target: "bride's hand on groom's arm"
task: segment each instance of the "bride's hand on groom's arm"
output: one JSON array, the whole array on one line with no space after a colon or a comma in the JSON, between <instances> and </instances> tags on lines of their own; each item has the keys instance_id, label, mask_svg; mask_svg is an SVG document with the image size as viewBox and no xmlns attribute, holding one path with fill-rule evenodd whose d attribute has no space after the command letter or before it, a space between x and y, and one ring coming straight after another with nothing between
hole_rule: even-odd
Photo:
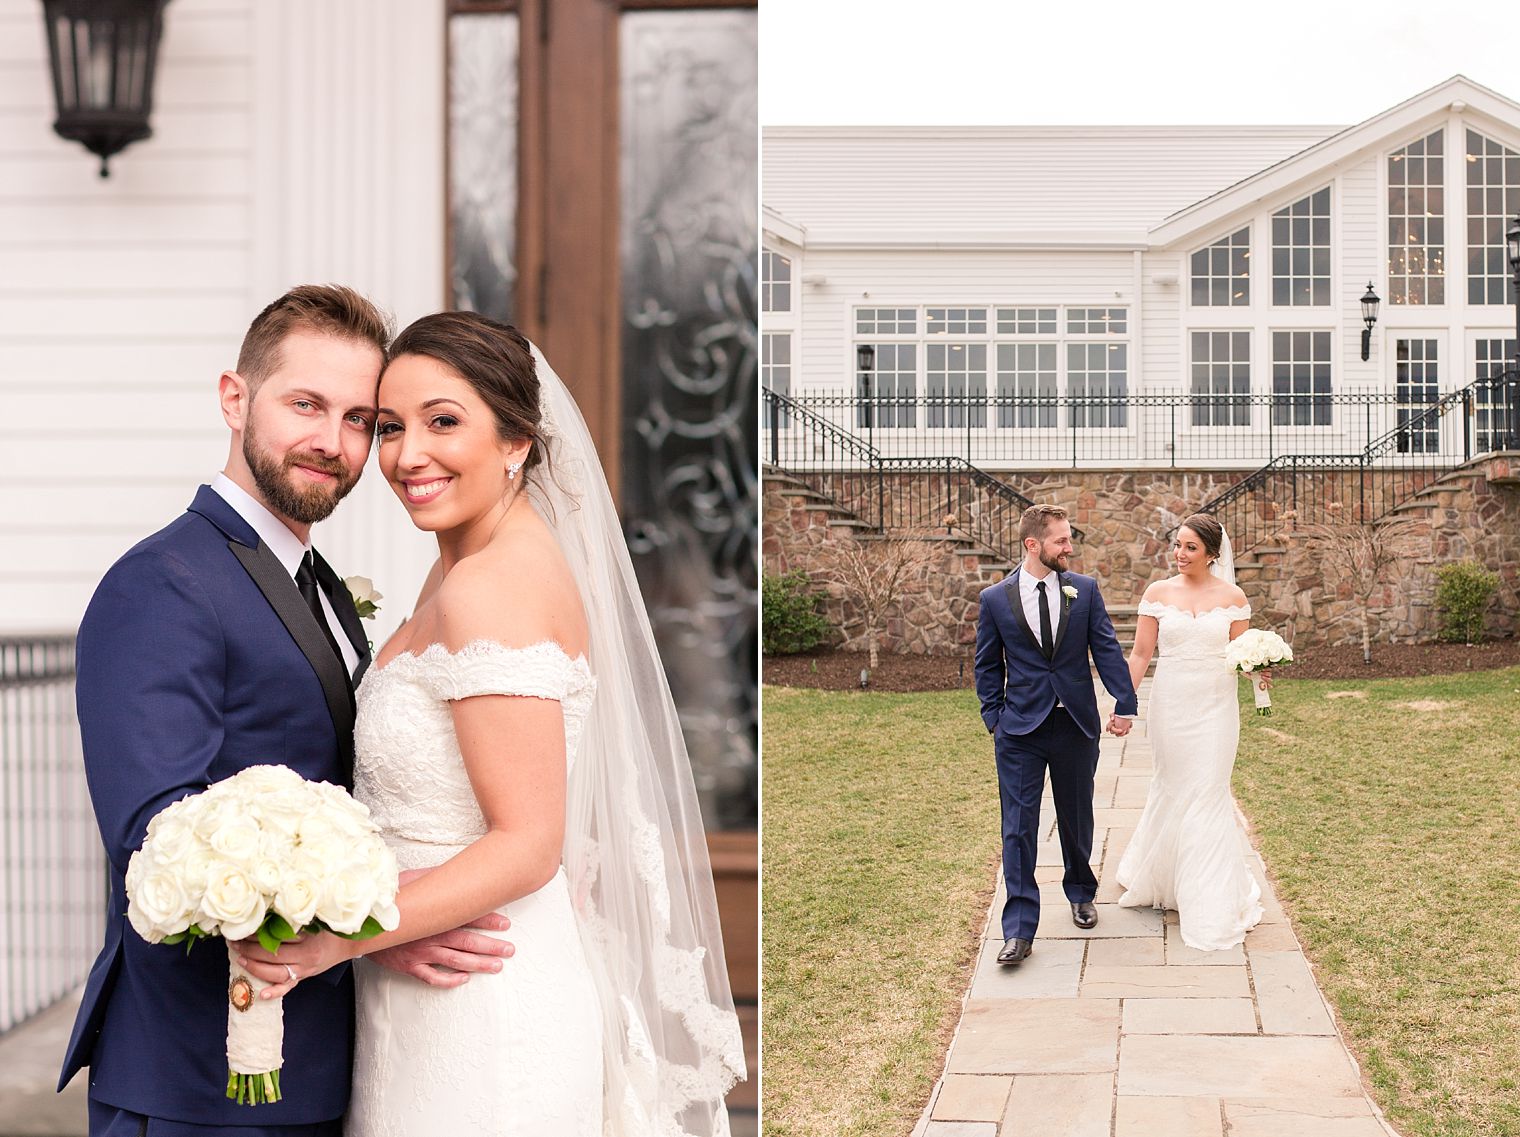
<instances>
[{"instance_id":1,"label":"bride's hand on groom's arm","mask_svg":"<svg viewBox=\"0 0 1520 1137\"><path fill-rule=\"evenodd\" d=\"M515 949L511 943L485 935L471 929L506 931L511 923L505 916L492 912L462 927L368 954L370 960L393 971L413 977L431 986L448 988L461 986L469 981L472 973L495 973L502 969L502 960L511 956Z\"/></svg>"},{"instance_id":2,"label":"bride's hand on groom's arm","mask_svg":"<svg viewBox=\"0 0 1520 1137\"><path fill-rule=\"evenodd\" d=\"M480 933L486 931L504 932L510 928L510 919L492 911L462 927L366 954L361 941L352 941L327 933L305 936L282 945L277 956L265 951L255 937L236 944L242 965L255 976L271 985L260 994L266 998L283 997L302 981L362 954L380 965L437 987L456 987L467 983L472 973L499 973L503 960L515 952L514 944ZM296 974L293 981L287 966Z\"/></svg>"}]
</instances>

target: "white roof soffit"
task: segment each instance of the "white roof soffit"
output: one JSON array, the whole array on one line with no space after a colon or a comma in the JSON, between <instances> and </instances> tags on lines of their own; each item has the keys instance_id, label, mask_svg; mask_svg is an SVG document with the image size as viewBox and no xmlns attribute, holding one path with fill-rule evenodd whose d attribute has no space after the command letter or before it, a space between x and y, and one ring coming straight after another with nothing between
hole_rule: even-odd
<instances>
[{"instance_id":1,"label":"white roof soffit","mask_svg":"<svg viewBox=\"0 0 1520 1137\"><path fill-rule=\"evenodd\" d=\"M785 243L798 248L807 247L806 227L791 221L770 206L763 206L762 237Z\"/></svg>"},{"instance_id":2,"label":"white roof soffit","mask_svg":"<svg viewBox=\"0 0 1520 1137\"><path fill-rule=\"evenodd\" d=\"M810 239L807 247L816 250L930 250L993 251L1054 249L1096 251L1134 251L1149 248L1152 241L1143 229L1129 232L1055 231L990 232L985 230L961 232L937 230L923 233L896 233L884 236L879 232L836 232L825 238Z\"/></svg>"},{"instance_id":3,"label":"white roof soffit","mask_svg":"<svg viewBox=\"0 0 1520 1137\"><path fill-rule=\"evenodd\" d=\"M1491 118L1513 129L1520 128L1520 105L1463 76L1458 75L1366 121L1347 128L1314 145L1175 214L1150 229L1148 243L1152 248L1181 245L1235 215L1253 209L1261 200L1284 194L1301 185L1306 191L1326 181L1336 167L1355 160L1396 140L1401 143L1419 124L1448 112L1459 102L1462 114Z\"/></svg>"}]
</instances>

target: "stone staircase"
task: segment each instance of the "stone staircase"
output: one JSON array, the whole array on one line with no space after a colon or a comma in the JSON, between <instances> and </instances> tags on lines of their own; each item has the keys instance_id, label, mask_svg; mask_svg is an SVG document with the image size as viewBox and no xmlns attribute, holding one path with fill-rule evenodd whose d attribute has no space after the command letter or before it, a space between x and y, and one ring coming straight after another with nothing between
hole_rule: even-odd
<instances>
[{"instance_id":1,"label":"stone staircase","mask_svg":"<svg viewBox=\"0 0 1520 1137\"><path fill-rule=\"evenodd\" d=\"M858 540L882 539L870 524L825 494L820 493L793 476L774 468L766 468L763 473L764 499L769 503L780 497L787 505L787 521L794 532L804 532L817 524L837 536L849 535ZM927 536L922 539L943 543L947 552L958 558L961 568L982 587L999 580L1013 569L1006 559L980 545L967 536L952 532ZM766 508L766 528L778 524L777 514Z\"/></svg>"}]
</instances>

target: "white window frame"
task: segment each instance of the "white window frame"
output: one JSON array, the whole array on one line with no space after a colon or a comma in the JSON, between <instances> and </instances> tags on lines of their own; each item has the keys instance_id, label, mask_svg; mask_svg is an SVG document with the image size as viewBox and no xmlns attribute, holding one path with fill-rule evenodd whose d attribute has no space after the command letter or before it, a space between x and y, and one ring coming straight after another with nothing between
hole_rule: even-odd
<instances>
[{"instance_id":1,"label":"white window frame","mask_svg":"<svg viewBox=\"0 0 1520 1137\"><path fill-rule=\"evenodd\" d=\"M929 397L929 347L934 344L986 344L985 389L986 409L981 426L929 426L928 405L912 426L874 426L875 431L912 430L931 441L942 438L947 445L966 436L967 430L990 438L1014 430L1022 437L1069 436L1073 429L1066 405L1059 406L1056 426L1002 426L997 400L998 348L1005 344L1054 344L1056 353L1055 396L1063 400L1070 394L1067 363L1069 345L1122 345L1125 353L1125 390L1128 397L1140 394L1136 385L1139 305L1133 302L1117 303L1110 297L1081 302L958 300L933 299L914 303L893 302L873 296L866 300L846 302L844 318L849 331L847 373L852 376L852 393L859 391L860 378L854 353L861 344L917 343L915 398ZM985 309L987 332L965 334L928 331L930 309ZM916 333L857 332L860 310L910 309L917 310ZM1049 333L998 333L998 310L1053 310L1056 331ZM1125 332L1069 333L1068 312L1074 310L1123 311ZM1078 431L1137 432L1142 415L1127 412L1122 426L1077 426Z\"/></svg>"}]
</instances>

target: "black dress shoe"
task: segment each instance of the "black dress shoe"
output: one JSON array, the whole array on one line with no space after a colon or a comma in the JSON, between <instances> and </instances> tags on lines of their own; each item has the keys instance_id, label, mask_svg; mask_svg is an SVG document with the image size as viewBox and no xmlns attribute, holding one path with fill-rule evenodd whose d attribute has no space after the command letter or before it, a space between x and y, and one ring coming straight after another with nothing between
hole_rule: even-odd
<instances>
[{"instance_id":1,"label":"black dress shoe","mask_svg":"<svg viewBox=\"0 0 1520 1137\"><path fill-rule=\"evenodd\" d=\"M1010 938L1005 941L1002 949L997 956L997 962L1002 965L1010 966L1020 964L1032 951L1032 940L1016 938Z\"/></svg>"},{"instance_id":2,"label":"black dress shoe","mask_svg":"<svg viewBox=\"0 0 1520 1137\"><path fill-rule=\"evenodd\" d=\"M1098 921L1095 905L1090 902L1076 902L1071 904L1073 921L1078 928L1089 929L1095 927Z\"/></svg>"}]
</instances>

